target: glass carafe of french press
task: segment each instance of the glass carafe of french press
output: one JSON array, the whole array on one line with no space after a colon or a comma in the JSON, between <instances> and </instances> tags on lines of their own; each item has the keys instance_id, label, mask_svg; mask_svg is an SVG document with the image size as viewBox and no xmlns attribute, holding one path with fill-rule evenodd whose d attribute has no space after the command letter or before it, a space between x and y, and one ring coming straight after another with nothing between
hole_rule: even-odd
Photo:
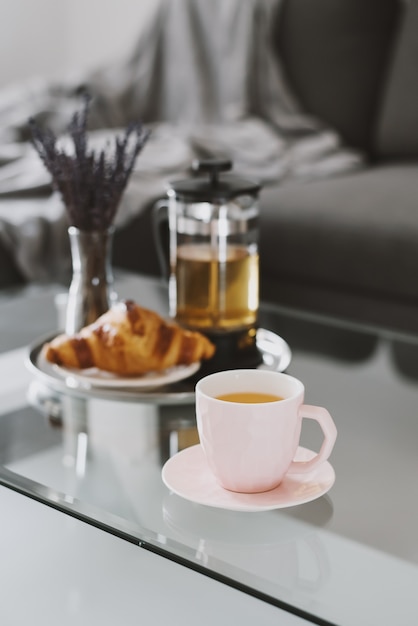
<instances>
[{"instance_id":1,"label":"glass carafe of french press","mask_svg":"<svg viewBox=\"0 0 418 626\"><path fill-rule=\"evenodd\" d=\"M227 360L231 366L244 365L244 350L255 344L255 336L259 303L258 205L259 184L224 172L230 170L233 164L228 160L212 160L196 161L193 168L197 176L171 183L168 194L170 274L169 279L170 314L181 325L204 332L217 344L218 359L222 360L224 367ZM254 351L252 359L259 356Z\"/></svg>"}]
</instances>

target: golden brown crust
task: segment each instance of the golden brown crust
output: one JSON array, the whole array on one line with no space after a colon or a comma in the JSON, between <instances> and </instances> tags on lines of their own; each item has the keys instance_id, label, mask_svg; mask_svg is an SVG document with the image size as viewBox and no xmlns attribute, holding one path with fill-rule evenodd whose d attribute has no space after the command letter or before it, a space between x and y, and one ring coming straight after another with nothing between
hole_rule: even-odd
<instances>
[{"instance_id":1,"label":"golden brown crust","mask_svg":"<svg viewBox=\"0 0 418 626\"><path fill-rule=\"evenodd\" d=\"M74 336L60 335L44 346L43 354L49 362L62 366L81 369L94 367L123 376L141 375L153 371L161 371L176 365L186 365L213 357L215 346L202 333L185 330L173 323L167 322L155 312L141 307L130 299L113 307L92 324L84 328Z\"/></svg>"}]
</instances>

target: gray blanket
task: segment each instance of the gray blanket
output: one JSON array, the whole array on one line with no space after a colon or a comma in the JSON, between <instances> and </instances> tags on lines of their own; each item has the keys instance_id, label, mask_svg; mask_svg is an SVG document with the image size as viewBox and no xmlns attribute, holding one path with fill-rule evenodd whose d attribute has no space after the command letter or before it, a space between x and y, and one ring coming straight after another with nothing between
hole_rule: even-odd
<instances>
[{"instance_id":1,"label":"gray blanket","mask_svg":"<svg viewBox=\"0 0 418 626\"><path fill-rule=\"evenodd\" d=\"M139 158L117 215L116 227L126 223L157 198L165 195L167 181L187 175L192 159L200 156L216 156L232 158L236 172L257 179L264 185L298 180L303 181L349 171L362 165L362 156L342 145L338 135L302 110L285 79L273 42L273 33L280 18L280 0L154 0L144 13L136 46L130 58L84 76L77 76L58 82L36 80L13 86L0 93L0 197L9 197L14 194L49 194L44 202L34 202L32 211L23 215L6 207L0 210L0 238L12 253L25 276L32 281L54 279L68 260L68 247L65 243L67 218L61 199L50 191L50 178L28 140L28 118L33 115L59 133L64 133L73 112L81 107L77 96L81 86L86 86L94 97L90 115L91 143L100 145L132 120L141 120L153 129L152 136Z\"/></svg>"}]
</instances>

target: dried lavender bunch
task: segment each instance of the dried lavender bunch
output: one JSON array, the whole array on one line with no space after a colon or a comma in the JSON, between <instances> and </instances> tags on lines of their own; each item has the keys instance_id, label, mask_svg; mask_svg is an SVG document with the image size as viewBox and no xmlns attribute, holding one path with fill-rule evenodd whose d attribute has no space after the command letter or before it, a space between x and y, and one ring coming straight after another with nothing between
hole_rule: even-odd
<instances>
[{"instance_id":1,"label":"dried lavender bunch","mask_svg":"<svg viewBox=\"0 0 418 626\"><path fill-rule=\"evenodd\" d=\"M105 230L112 224L122 196L134 167L136 159L149 138L150 131L145 129L141 123L134 123L129 125L122 136L115 138L112 155L108 147L99 151L89 150L87 138L87 126L88 112L91 100L88 94L83 95L84 102L81 111L74 114L68 127L68 132L74 147L74 154L67 154L59 144L56 135L48 128L42 129L32 117L29 122L32 138L32 142L42 161L52 177L53 187L59 191L68 213L70 224L84 231Z\"/></svg>"}]
</instances>

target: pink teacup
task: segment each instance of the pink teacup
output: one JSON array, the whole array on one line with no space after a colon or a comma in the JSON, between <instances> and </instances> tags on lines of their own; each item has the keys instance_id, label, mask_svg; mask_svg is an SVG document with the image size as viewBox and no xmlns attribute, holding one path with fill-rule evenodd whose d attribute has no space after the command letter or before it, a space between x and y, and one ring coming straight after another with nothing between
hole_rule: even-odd
<instances>
[{"instance_id":1,"label":"pink teacup","mask_svg":"<svg viewBox=\"0 0 418 626\"><path fill-rule=\"evenodd\" d=\"M290 375L264 370L245 369L218 372L202 378L196 385L196 413L199 436L209 467L222 487L235 492L252 493L267 491L277 487L287 473L306 473L312 471L328 459L332 451L337 435L336 427L329 413L325 408L303 404L304 396L304 384ZM319 453L308 461L294 461L300 438L303 417L316 420L323 431L324 439ZM234 399L219 398L226 394L234 394ZM249 398L241 394L263 394Z\"/></svg>"}]
</instances>

